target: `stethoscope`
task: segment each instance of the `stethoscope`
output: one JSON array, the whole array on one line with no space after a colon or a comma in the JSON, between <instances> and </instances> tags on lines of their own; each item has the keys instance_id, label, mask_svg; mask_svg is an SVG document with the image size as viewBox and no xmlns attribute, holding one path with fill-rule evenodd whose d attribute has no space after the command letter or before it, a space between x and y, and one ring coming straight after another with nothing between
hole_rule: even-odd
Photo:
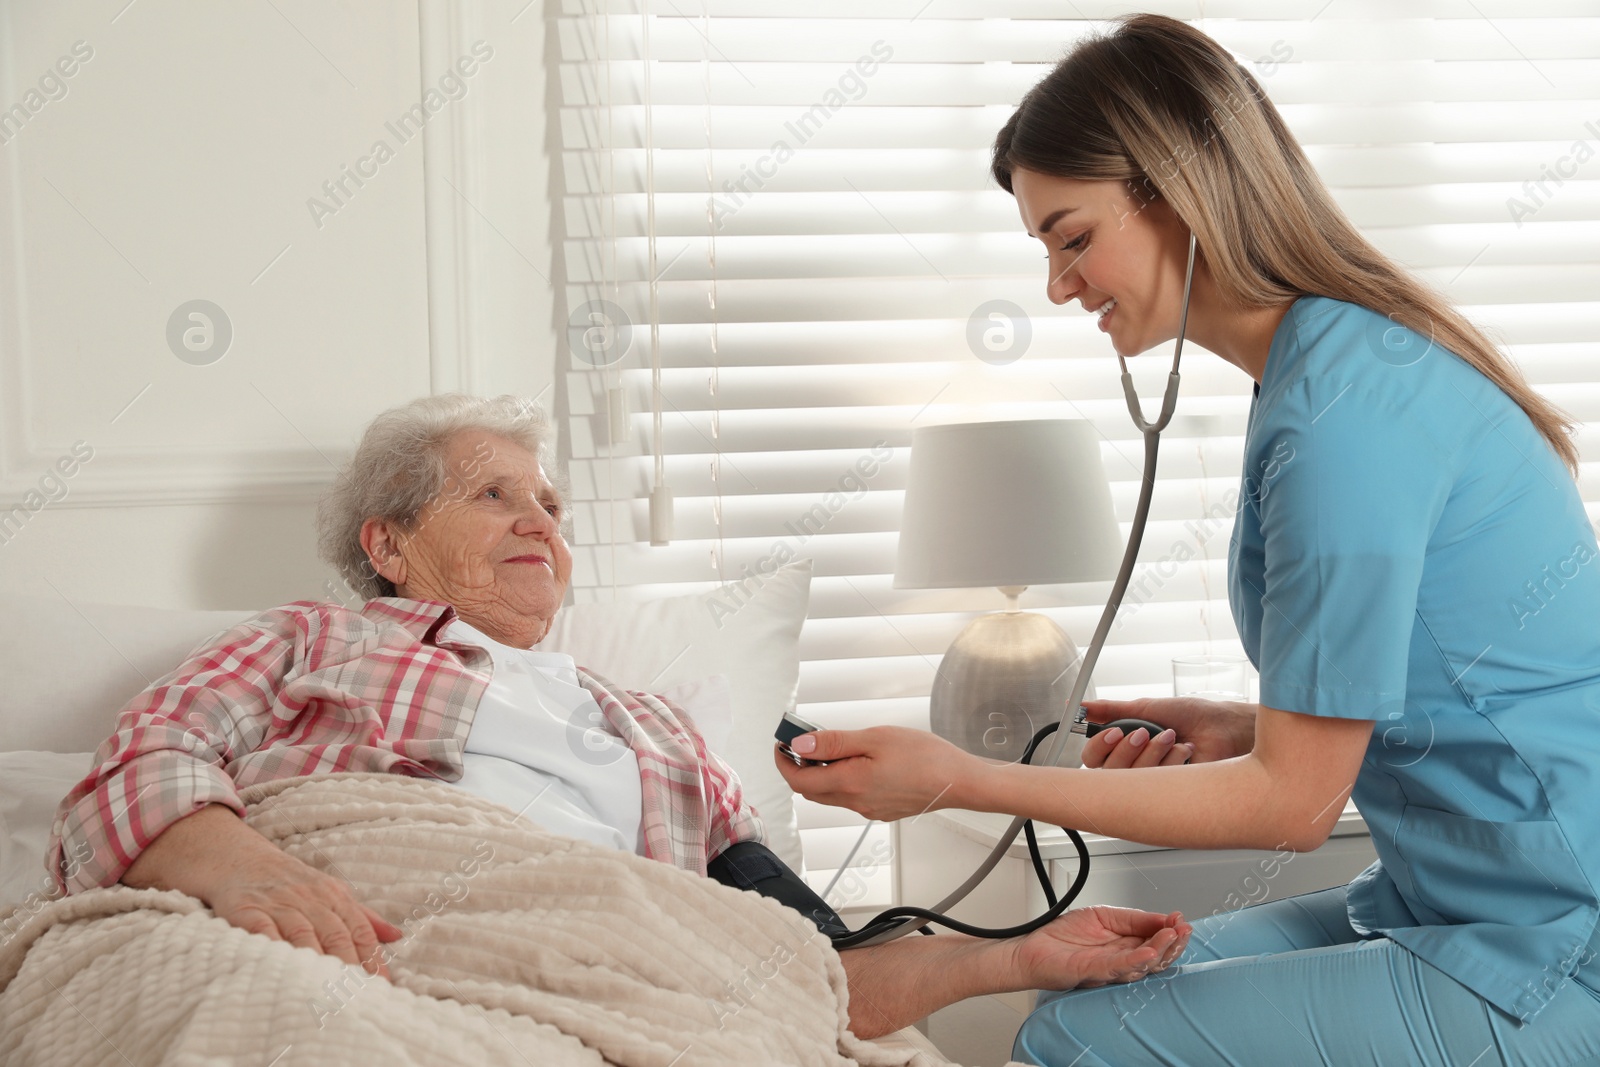
<instances>
[{"instance_id":1,"label":"stethoscope","mask_svg":"<svg viewBox=\"0 0 1600 1067\"><path fill-rule=\"evenodd\" d=\"M1079 861L1077 873L1067 892L1057 899L1039 850L1032 820L1020 817L1014 819L989 855L963 884L930 909L902 906L880 912L860 930L831 939L835 949L881 944L915 931L936 923L966 935L997 939L1020 936L1039 929L1061 915L1080 894L1090 872L1090 855L1079 831L1063 827L1075 847ZM1153 738L1162 728L1142 720L1124 719L1103 725L1089 723L1081 704L1099 655L1128 586L1146 526L1155 477L1160 433L1169 425L1176 407L1180 378L1178 371L1189 309L1197 241L1191 231L1185 277L1182 308L1172 365L1159 414L1153 423L1145 419L1140 400L1122 353L1117 353L1123 389L1132 421L1143 436L1144 456L1141 485L1130 535L1114 584L1060 719L1043 727L1034 735L1020 760L1026 764L1049 735L1056 735L1044 754L1041 766L1057 766L1072 733L1087 737L1114 726L1129 733L1143 726ZM1049 906L1037 919L1004 929L978 928L942 914L965 898L993 870L1020 831L1025 832L1031 861Z\"/></svg>"}]
</instances>

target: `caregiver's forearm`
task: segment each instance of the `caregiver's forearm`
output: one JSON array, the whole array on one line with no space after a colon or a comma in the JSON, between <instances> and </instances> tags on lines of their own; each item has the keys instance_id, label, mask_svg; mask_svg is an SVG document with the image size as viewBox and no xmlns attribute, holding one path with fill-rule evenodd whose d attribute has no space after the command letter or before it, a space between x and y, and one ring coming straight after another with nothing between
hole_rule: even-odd
<instances>
[{"instance_id":1,"label":"caregiver's forearm","mask_svg":"<svg viewBox=\"0 0 1600 1067\"><path fill-rule=\"evenodd\" d=\"M1030 817L1041 822L1158 846L1203 849L1243 848L1312 850L1321 844L1337 820L1347 794L1329 788L1329 796L1312 795L1282 774L1275 775L1256 753L1231 759L1195 765L1112 770L1029 766L1020 764L982 764L944 805Z\"/></svg>"},{"instance_id":2,"label":"caregiver's forearm","mask_svg":"<svg viewBox=\"0 0 1600 1067\"><path fill-rule=\"evenodd\" d=\"M973 996L1028 988L1021 980L1015 964L1013 942L980 939L958 934L909 935L884 944L844 950L838 954L848 977L850 1030L859 1037L870 1039L899 1030L948 1005Z\"/></svg>"}]
</instances>

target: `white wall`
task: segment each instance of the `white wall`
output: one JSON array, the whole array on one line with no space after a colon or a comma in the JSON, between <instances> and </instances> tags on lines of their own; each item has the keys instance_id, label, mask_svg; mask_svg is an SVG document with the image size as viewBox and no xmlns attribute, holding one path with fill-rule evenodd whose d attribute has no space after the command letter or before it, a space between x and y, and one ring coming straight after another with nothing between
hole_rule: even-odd
<instances>
[{"instance_id":1,"label":"white wall","mask_svg":"<svg viewBox=\"0 0 1600 1067\"><path fill-rule=\"evenodd\" d=\"M544 9L470 2L341 6L301 0L223 4L153 0L61 4L40 0L0 0L0 196L0 585L88 600L198 607L254 607L320 594L332 573L314 557L314 498L376 412L430 391L518 392L550 399L555 347L546 130ZM194 298L220 306L234 332L227 351L177 356L168 344L168 318ZM398 122L416 104L436 105L419 132ZM322 187L348 169L369 175L331 197Z\"/></svg>"}]
</instances>

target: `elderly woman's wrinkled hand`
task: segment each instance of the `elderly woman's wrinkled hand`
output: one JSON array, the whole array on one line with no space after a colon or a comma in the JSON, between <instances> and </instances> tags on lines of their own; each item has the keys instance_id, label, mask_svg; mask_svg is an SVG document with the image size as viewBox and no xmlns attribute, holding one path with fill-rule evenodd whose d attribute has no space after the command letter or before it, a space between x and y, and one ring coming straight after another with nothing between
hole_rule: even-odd
<instances>
[{"instance_id":1,"label":"elderly woman's wrinkled hand","mask_svg":"<svg viewBox=\"0 0 1600 1067\"><path fill-rule=\"evenodd\" d=\"M1183 953L1193 928L1177 911L1164 915L1133 909L1099 906L1070 910L1042 928L1015 940L1016 967L1032 988L1060 990L1134 981L1166 969Z\"/></svg>"},{"instance_id":2,"label":"elderly woman's wrinkled hand","mask_svg":"<svg viewBox=\"0 0 1600 1067\"><path fill-rule=\"evenodd\" d=\"M363 966L369 973L389 977L380 943L399 939L404 932L355 899L349 885L292 857L249 826L223 805L211 804L175 822L153 841L126 871L121 882L135 888L175 889L200 899L221 918L243 930L336 956L348 964Z\"/></svg>"},{"instance_id":3,"label":"elderly woman's wrinkled hand","mask_svg":"<svg viewBox=\"0 0 1600 1067\"><path fill-rule=\"evenodd\" d=\"M279 850L260 850L241 863L235 877L218 888L207 901L218 916L245 930L337 957L348 964L364 967L371 974L388 977L384 954L380 952L380 942L397 940L404 932L355 899L348 885Z\"/></svg>"}]
</instances>

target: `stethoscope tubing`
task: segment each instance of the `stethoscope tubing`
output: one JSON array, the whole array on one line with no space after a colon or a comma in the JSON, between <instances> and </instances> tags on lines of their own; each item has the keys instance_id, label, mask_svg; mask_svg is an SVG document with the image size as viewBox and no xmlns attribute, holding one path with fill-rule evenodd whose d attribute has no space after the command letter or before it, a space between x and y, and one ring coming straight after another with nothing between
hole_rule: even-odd
<instances>
[{"instance_id":1,"label":"stethoscope tubing","mask_svg":"<svg viewBox=\"0 0 1600 1067\"><path fill-rule=\"evenodd\" d=\"M1126 592L1146 527L1154 484L1161 431L1168 426L1175 411L1180 382L1179 367L1189 311L1197 243L1191 231L1185 275L1182 308L1173 359L1159 414L1154 422L1146 421L1138 395L1122 353L1117 353L1123 389L1132 421L1142 434L1145 448L1140 490L1129 538L1109 597L1087 651L1083 655L1075 682L1040 766L1054 767L1067 749L1067 739L1101 651ZM871 920L861 932L833 941L836 948L882 944L920 929L932 921L983 937L1009 937L1040 927L1057 916L1081 889L1088 872L1088 854L1075 833L1081 868L1072 888L1059 903L1033 922L1002 930L984 930L943 918L943 914L964 899L993 870L1029 819L1018 817L1011 822L995 847L968 879L930 909L890 909ZM912 916L890 929L862 940L855 940L882 920L908 915Z\"/></svg>"}]
</instances>

